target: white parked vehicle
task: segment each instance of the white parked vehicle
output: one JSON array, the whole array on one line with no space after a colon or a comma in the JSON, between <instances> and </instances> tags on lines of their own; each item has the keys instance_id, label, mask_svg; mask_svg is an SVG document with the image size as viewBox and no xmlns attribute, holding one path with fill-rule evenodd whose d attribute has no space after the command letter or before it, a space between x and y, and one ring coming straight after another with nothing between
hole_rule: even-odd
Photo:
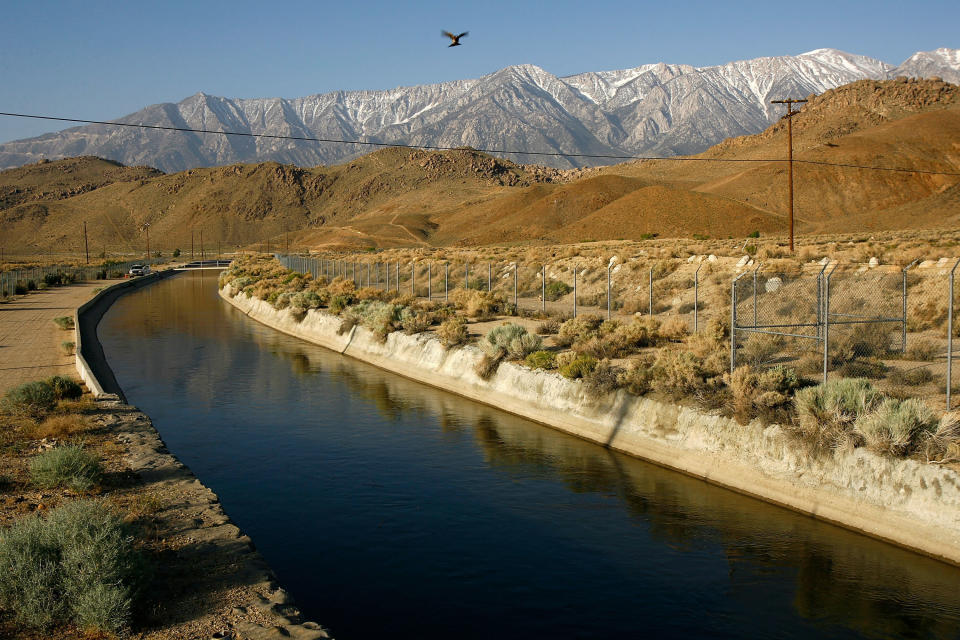
<instances>
[{"instance_id":1,"label":"white parked vehicle","mask_svg":"<svg viewBox=\"0 0 960 640\"><path fill-rule=\"evenodd\" d=\"M141 276L149 274L151 271L149 265L134 264L129 271L129 276Z\"/></svg>"}]
</instances>

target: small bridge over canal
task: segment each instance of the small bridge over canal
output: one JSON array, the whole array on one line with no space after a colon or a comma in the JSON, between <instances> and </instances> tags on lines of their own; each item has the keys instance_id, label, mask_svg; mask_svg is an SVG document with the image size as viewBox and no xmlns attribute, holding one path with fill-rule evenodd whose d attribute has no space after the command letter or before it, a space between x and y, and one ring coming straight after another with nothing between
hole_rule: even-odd
<instances>
[{"instance_id":1,"label":"small bridge over canal","mask_svg":"<svg viewBox=\"0 0 960 640\"><path fill-rule=\"evenodd\" d=\"M211 269L223 270L231 265L232 261L231 259L217 259L213 260L203 260L193 261L174 268L177 271Z\"/></svg>"}]
</instances>

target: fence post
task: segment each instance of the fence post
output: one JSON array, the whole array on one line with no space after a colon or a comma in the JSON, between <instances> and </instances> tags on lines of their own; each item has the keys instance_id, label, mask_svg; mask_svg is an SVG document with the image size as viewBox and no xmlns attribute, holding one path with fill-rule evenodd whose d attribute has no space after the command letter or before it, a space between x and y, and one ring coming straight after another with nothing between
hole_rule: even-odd
<instances>
[{"instance_id":1,"label":"fence post","mask_svg":"<svg viewBox=\"0 0 960 640\"><path fill-rule=\"evenodd\" d=\"M829 263L823 265L817 276L817 306L816 310L817 316L817 339L822 341L823 333L822 331L823 295L824 273Z\"/></svg>"},{"instance_id":2,"label":"fence post","mask_svg":"<svg viewBox=\"0 0 960 640\"><path fill-rule=\"evenodd\" d=\"M575 264L573 267L573 317L576 318L577 314L577 268Z\"/></svg>"},{"instance_id":3,"label":"fence post","mask_svg":"<svg viewBox=\"0 0 960 640\"><path fill-rule=\"evenodd\" d=\"M830 281L838 263L836 263L831 271L826 275L824 283L824 297L823 295L824 305L823 318L824 322L823 341L824 345L823 356L823 383L827 383L828 375L829 353L829 317L830 295Z\"/></svg>"},{"instance_id":4,"label":"fence post","mask_svg":"<svg viewBox=\"0 0 960 640\"><path fill-rule=\"evenodd\" d=\"M415 262L411 262L411 295L416 298L415 287Z\"/></svg>"},{"instance_id":5,"label":"fence post","mask_svg":"<svg viewBox=\"0 0 960 640\"><path fill-rule=\"evenodd\" d=\"M607 271L607 319L609 320L611 317L611 266L608 262Z\"/></svg>"},{"instance_id":6,"label":"fence post","mask_svg":"<svg viewBox=\"0 0 960 640\"><path fill-rule=\"evenodd\" d=\"M541 274L542 278L542 294L541 298L542 304L542 312L545 312L546 307L545 290L545 279L546 277L545 264L541 264L542 268Z\"/></svg>"},{"instance_id":7,"label":"fence post","mask_svg":"<svg viewBox=\"0 0 960 640\"><path fill-rule=\"evenodd\" d=\"M467 261L465 264L465 282L464 287L465 289L469 289L469 264Z\"/></svg>"},{"instance_id":8,"label":"fence post","mask_svg":"<svg viewBox=\"0 0 960 640\"><path fill-rule=\"evenodd\" d=\"M432 263L428 263L428 300L432 300Z\"/></svg>"},{"instance_id":9,"label":"fence post","mask_svg":"<svg viewBox=\"0 0 960 640\"><path fill-rule=\"evenodd\" d=\"M735 369L736 365L736 337L737 315L737 300L736 291L737 281L747 273L743 272L735 277L731 284L731 312L730 335L730 370L732 374Z\"/></svg>"},{"instance_id":10,"label":"fence post","mask_svg":"<svg viewBox=\"0 0 960 640\"><path fill-rule=\"evenodd\" d=\"M757 326L757 274L761 265L762 264L757 264L757 265L753 272L753 327L756 328Z\"/></svg>"},{"instance_id":11,"label":"fence post","mask_svg":"<svg viewBox=\"0 0 960 640\"><path fill-rule=\"evenodd\" d=\"M517 315L519 315L518 296L518 264L514 261L514 304L516 311Z\"/></svg>"},{"instance_id":12,"label":"fence post","mask_svg":"<svg viewBox=\"0 0 960 640\"><path fill-rule=\"evenodd\" d=\"M492 289L492 277L491 279L492 271L492 267L490 262L488 262L488 294Z\"/></svg>"},{"instance_id":13,"label":"fence post","mask_svg":"<svg viewBox=\"0 0 960 640\"><path fill-rule=\"evenodd\" d=\"M902 346L901 353L905 354L907 343L907 273L909 269L916 265L919 259L916 259L902 270Z\"/></svg>"},{"instance_id":14,"label":"fence post","mask_svg":"<svg viewBox=\"0 0 960 640\"><path fill-rule=\"evenodd\" d=\"M448 300L448 278L449 264L448 262L444 264L444 299L446 303Z\"/></svg>"},{"instance_id":15,"label":"fence post","mask_svg":"<svg viewBox=\"0 0 960 640\"><path fill-rule=\"evenodd\" d=\"M396 270L395 274L396 276L396 290L398 294L400 291L400 269L399 260L395 263Z\"/></svg>"},{"instance_id":16,"label":"fence post","mask_svg":"<svg viewBox=\"0 0 960 640\"><path fill-rule=\"evenodd\" d=\"M701 261L697 268L695 273L694 302L694 333L696 334L698 331L698 292L699 276L699 272L703 265Z\"/></svg>"},{"instance_id":17,"label":"fence post","mask_svg":"<svg viewBox=\"0 0 960 640\"><path fill-rule=\"evenodd\" d=\"M649 304L648 311L650 316L654 315L653 314L653 269L652 266L649 270Z\"/></svg>"},{"instance_id":18,"label":"fence post","mask_svg":"<svg viewBox=\"0 0 960 640\"><path fill-rule=\"evenodd\" d=\"M953 321L954 299L954 280L957 267L960 266L960 259L958 259L951 271L949 277L948 323L947 332L947 352L946 356L947 362L946 387L946 410L951 411L952 362L953 349L952 345L953 339Z\"/></svg>"}]
</instances>

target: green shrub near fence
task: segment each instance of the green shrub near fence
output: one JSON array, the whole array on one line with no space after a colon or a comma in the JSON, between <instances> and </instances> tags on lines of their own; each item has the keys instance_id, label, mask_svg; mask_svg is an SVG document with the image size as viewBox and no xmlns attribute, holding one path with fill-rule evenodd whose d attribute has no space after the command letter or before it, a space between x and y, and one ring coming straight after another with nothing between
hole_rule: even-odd
<instances>
[{"instance_id":1,"label":"green shrub near fence","mask_svg":"<svg viewBox=\"0 0 960 640\"><path fill-rule=\"evenodd\" d=\"M80 446L67 444L55 447L35 456L30 464L30 472L31 480L35 485L45 488L63 487L77 491L86 491L100 482L103 476L102 466L96 456L87 452Z\"/></svg>"},{"instance_id":2,"label":"green shrub near fence","mask_svg":"<svg viewBox=\"0 0 960 640\"><path fill-rule=\"evenodd\" d=\"M22 384L9 390L0 401L0 409L12 415L25 416L35 418L39 418L53 410L56 405L57 398L54 390L47 382L36 381Z\"/></svg>"}]
</instances>

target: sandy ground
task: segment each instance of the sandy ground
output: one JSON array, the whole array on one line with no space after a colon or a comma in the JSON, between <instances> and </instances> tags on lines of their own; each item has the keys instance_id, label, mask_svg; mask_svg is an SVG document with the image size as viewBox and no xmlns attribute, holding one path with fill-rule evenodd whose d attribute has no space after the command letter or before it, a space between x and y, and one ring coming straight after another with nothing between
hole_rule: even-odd
<instances>
[{"instance_id":1,"label":"sandy ground","mask_svg":"<svg viewBox=\"0 0 960 640\"><path fill-rule=\"evenodd\" d=\"M60 329L52 320L57 317L73 315L75 309L92 297L97 290L112 283L112 281L96 281L37 291L0 305L0 394L19 384L56 375L76 376L74 358L62 349L61 343L65 341L75 342L74 332Z\"/></svg>"}]
</instances>

